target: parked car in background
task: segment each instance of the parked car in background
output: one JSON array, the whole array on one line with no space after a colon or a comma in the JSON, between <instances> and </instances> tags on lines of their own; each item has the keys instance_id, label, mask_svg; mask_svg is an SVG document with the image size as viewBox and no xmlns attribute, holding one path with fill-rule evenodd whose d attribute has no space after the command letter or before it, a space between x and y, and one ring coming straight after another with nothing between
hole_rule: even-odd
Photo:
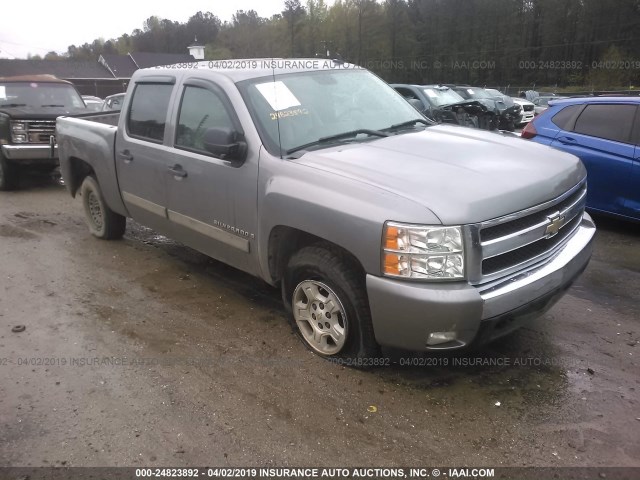
<instances>
[{"instance_id":1,"label":"parked car in background","mask_svg":"<svg viewBox=\"0 0 640 480\"><path fill-rule=\"evenodd\" d=\"M541 95L533 100L534 106L534 115L536 116L540 114L545 111L548 107L548 103L553 100L558 100L568 98L563 96L549 95Z\"/></svg>"},{"instance_id":2,"label":"parked car in background","mask_svg":"<svg viewBox=\"0 0 640 480\"><path fill-rule=\"evenodd\" d=\"M518 127L522 127L534 119L535 115L535 107L534 103L527 100L523 98L512 97L513 101L521 106L522 110L521 114L520 119L517 124Z\"/></svg>"},{"instance_id":3,"label":"parked car in background","mask_svg":"<svg viewBox=\"0 0 640 480\"><path fill-rule=\"evenodd\" d=\"M521 107L513 102L513 100L509 97L501 95L499 98L491 94L483 88L477 87L473 87L466 85L454 85L450 87L465 99L472 100L476 100L485 105L489 110L494 112L498 116L499 128L505 130L514 131L516 124L520 119Z\"/></svg>"},{"instance_id":4,"label":"parked car in background","mask_svg":"<svg viewBox=\"0 0 640 480\"><path fill-rule=\"evenodd\" d=\"M550 101L548 110L534 119L522 132L522 137L578 156L587 168L589 187L587 197L587 207L594 211L629 219L640 220L640 108L640 97L585 97Z\"/></svg>"},{"instance_id":5,"label":"parked car in background","mask_svg":"<svg viewBox=\"0 0 640 480\"><path fill-rule=\"evenodd\" d=\"M103 100L100 98L95 96L83 95L82 98L85 104L87 109L93 111L98 111L102 110Z\"/></svg>"},{"instance_id":6,"label":"parked car in background","mask_svg":"<svg viewBox=\"0 0 640 480\"><path fill-rule=\"evenodd\" d=\"M102 111L107 111L112 110L117 111L121 110L125 95L125 93L120 93L109 96L104 99L104 102L102 107Z\"/></svg>"},{"instance_id":7,"label":"parked car in background","mask_svg":"<svg viewBox=\"0 0 640 480\"><path fill-rule=\"evenodd\" d=\"M534 117L534 104L525 98L511 97L496 89L487 88L486 91L495 98L500 99L506 104L514 103L521 106L520 117L516 121L516 126L521 127L532 120Z\"/></svg>"},{"instance_id":8,"label":"parked car in background","mask_svg":"<svg viewBox=\"0 0 640 480\"><path fill-rule=\"evenodd\" d=\"M51 146L54 141L56 118L61 115L87 113L84 102L73 84L50 75L31 75L29 76L5 77L0 79L0 190L12 190L18 186L20 173L23 167L27 165L52 171L58 164L56 148ZM50 154L53 147L54 156Z\"/></svg>"},{"instance_id":9,"label":"parked car in background","mask_svg":"<svg viewBox=\"0 0 640 480\"><path fill-rule=\"evenodd\" d=\"M438 123L448 123L489 130L497 129L497 120L494 112L489 110L485 105L475 100L467 100L448 87L440 85L427 85L423 86L403 84L390 85L420 112L430 119Z\"/></svg>"}]
</instances>

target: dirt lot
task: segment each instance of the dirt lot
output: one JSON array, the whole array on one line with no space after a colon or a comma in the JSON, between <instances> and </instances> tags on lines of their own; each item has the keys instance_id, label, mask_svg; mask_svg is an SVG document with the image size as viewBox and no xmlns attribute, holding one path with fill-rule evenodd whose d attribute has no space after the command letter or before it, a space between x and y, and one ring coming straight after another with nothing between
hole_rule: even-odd
<instances>
[{"instance_id":1,"label":"dirt lot","mask_svg":"<svg viewBox=\"0 0 640 480\"><path fill-rule=\"evenodd\" d=\"M24 190L0 195L0 466L206 466L431 466L640 466L640 255L638 226L600 219L594 257L586 273L555 308L523 330L481 352L461 357L421 357L393 351L393 367L362 372L331 364L306 351L286 323L278 292L260 282L130 222L124 241L104 242L90 237L84 225L80 204L51 180L34 178ZM431 365L416 367L400 366L409 359ZM26 325L23 333L11 333L12 326Z\"/></svg>"}]
</instances>

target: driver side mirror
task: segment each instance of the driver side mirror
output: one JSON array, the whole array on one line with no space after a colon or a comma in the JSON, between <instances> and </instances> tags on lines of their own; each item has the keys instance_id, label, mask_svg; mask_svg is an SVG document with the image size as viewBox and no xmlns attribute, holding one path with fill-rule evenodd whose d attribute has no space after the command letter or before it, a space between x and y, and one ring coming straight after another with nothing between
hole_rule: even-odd
<instances>
[{"instance_id":1,"label":"driver side mirror","mask_svg":"<svg viewBox=\"0 0 640 480\"><path fill-rule=\"evenodd\" d=\"M244 160L247 152L247 145L243 138L242 134L230 128L210 128L206 130L203 139L203 144L205 149L216 157L225 160Z\"/></svg>"}]
</instances>

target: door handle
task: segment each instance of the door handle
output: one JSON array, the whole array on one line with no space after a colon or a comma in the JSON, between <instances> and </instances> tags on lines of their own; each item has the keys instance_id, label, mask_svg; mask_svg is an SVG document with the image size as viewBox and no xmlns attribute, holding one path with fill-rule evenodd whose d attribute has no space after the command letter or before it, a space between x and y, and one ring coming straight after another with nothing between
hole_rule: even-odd
<instances>
[{"instance_id":1,"label":"door handle","mask_svg":"<svg viewBox=\"0 0 640 480\"><path fill-rule=\"evenodd\" d=\"M118 152L118 156L126 163L131 163L133 160L134 158L127 149L122 151Z\"/></svg>"},{"instance_id":2,"label":"door handle","mask_svg":"<svg viewBox=\"0 0 640 480\"><path fill-rule=\"evenodd\" d=\"M576 144L577 142L574 138L565 136L560 136L562 137L558 137L558 141L559 141L564 144Z\"/></svg>"},{"instance_id":3,"label":"door handle","mask_svg":"<svg viewBox=\"0 0 640 480\"><path fill-rule=\"evenodd\" d=\"M182 178L187 177L187 172L183 169L181 165L177 164L173 166L168 168L169 173L174 176Z\"/></svg>"}]
</instances>

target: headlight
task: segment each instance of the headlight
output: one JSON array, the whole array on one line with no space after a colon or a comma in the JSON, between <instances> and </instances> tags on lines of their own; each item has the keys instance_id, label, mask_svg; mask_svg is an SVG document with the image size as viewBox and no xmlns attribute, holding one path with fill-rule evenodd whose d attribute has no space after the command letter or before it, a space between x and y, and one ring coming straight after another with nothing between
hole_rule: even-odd
<instances>
[{"instance_id":1,"label":"headlight","mask_svg":"<svg viewBox=\"0 0 640 480\"><path fill-rule=\"evenodd\" d=\"M382 271L384 275L393 277L438 280L447 279L464 279L464 251L461 227L432 227L386 222L384 229L382 255Z\"/></svg>"},{"instance_id":2,"label":"headlight","mask_svg":"<svg viewBox=\"0 0 640 480\"><path fill-rule=\"evenodd\" d=\"M11 137L13 143L27 143L28 133L28 127L25 122L15 121L11 121Z\"/></svg>"},{"instance_id":3,"label":"headlight","mask_svg":"<svg viewBox=\"0 0 640 480\"><path fill-rule=\"evenodd\" d=\"M21 133L26 132L27 128L27 125L23 122L11 122L11 126L12 132Z\"/></svg>"}]
</instances>

